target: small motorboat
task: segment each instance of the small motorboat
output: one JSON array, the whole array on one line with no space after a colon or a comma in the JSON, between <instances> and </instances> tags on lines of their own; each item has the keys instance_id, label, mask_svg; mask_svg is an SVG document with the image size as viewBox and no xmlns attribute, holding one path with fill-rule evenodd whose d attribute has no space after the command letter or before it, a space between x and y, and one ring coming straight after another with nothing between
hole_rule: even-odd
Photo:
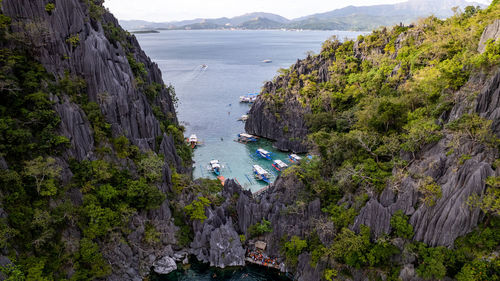
<instances>
[{"instance_id":1,"label":"small motorboat","mask_svg":"<svg viewBox=\"0 0 500 281\"><path fill-rule=\"evenodd\" d=\"M238 138L237 141L241 143L245 143L245 144L249 142L255 142L259 139L257 138L259 137L255 136L245 133L240 133L242 134L238 134Z\"/></svg>"},{"instance_id":2,"label":"small motorboat","mask_svg":"<svg viewBox=\"0 0 500 281\"><path fill-rule=\"evenodd\" d=\"M221 168L221 166L219 160L211 160L209 166L209 168L216 176L220 176Z\"/></svg>"},{"instance_id":3,"label":"small motorboat","mask_svg":"<svg viewBox=\"0 0 500 281\"><path fill-rule=\"evenodd\" d=\"M205 64L202 64L201 67L203 69L205 69L209 67Z\"/></svg>"},{"instance_id":4,"label":"small motorboat","mask_svg":"<svg viewBox=\"0 0 500 281\"><path fill-rule=\"evenodd\" d=\"M289 160L293 163L300 163L300 162L302 159L302 157L301 157L296 154L290 154L289 156Z\"/></svg>"},{"instance_id":5,"label":"small motorboat","mask_svg":"<svg viewBox=\"0 0 500 281\"><path fill-rule=\"evenodd\" d=\"M191 134L189 138L188 137L188 142L191 146L194 149L198 144L198 139L196 135L197 134Z\"/></svg>"},{"instance_id":6,"label":"small motorboat","mask_svg":"<svg viewBox=\"0 0 500 281\"><path fill-rule=\"evenodd\" d=\"M256 154L261 157L269 160L273 160L271 159L271 155L272 153L261 148L260 148L256 150Z\"/></svg>"},{"instance_id":7,"label":"small motorboat","mask_svg":"<svg viewBox=\"0 0 500 281\"><path fill-rule=\"evenodd\" d=\"M244 122L248 120L249 116L247 115L243 115L237 120L239 121L243 121Z\"/></svg>"},{"instance_id":8,"label":"small motorboat","mask_svg":"<svg viewBox=\"0 0 500 281\"><path fill-rule=\"evenodd\" d=\"M274 160L272 165L277 171L281 172L289 166L281 160Z\"/></svg>"},{"instance_id":9,"label":"small motorboat","mask_svg":"<svg viewBox=\"0 0 500 281\"><path fill-rule=\"evenodd\" d=\"M272 60L266 59L261 62L265 63L272 63Z\"/></svg>"},{"instance_id":10,"label":"small motorboat","mask_svg":"<svg viewBox=\"0 0 500 281\"><path fill-rule=\"evenodd\" d=\"M258 165L253 165L253 168L254 174L256 178L265 182L270 183L271 174L260 166Z\"/></svg>"}]
</instances>

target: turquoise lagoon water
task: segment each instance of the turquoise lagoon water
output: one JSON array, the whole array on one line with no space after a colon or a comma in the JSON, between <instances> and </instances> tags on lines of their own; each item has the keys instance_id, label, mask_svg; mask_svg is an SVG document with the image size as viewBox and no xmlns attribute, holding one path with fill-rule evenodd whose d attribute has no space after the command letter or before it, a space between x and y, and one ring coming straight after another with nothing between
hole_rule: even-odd
<instances>
[{"instance_id":1,"label":"turquoise lagoon water","mask_svg":"<svg viewBox=\"0 0 500 281\"><path fill-rule=\"evenodd\" d=\"M308 51L319 52L323 41L336 34L340 38L356 38L360 32L330 31L255 31L203 30L201 31L163 31L153 34L137 34L138 41L147 54L158 64L163 74L163 78L166 84L171 84L175 87L178 100L178 118L186 128L186 137L194 132L205 145L196 148L194 155L194 178L204 177L215 178L206 168L210 160L217 159L223 163L222 175L228 178L235 178L245 188L255 192L267 184L254 180L252 173L252 165L257 164L276 175L276 171L271 167L272 161L255 158L255 150L261 147L274 153L273 159L288 159L287 154L274 150L270 142L261 139L258 144L243 145L234 141L238 133L244 132L244 123L236 120L250 110L250 105L239 103L239 96L259 92L264 82L272 79L280 68L289 68L297 59L306 57ZM272 63L263 63L262 60L272 60ZM203 64L209 66L204 69Z\"/></svg>"}]
</instances>

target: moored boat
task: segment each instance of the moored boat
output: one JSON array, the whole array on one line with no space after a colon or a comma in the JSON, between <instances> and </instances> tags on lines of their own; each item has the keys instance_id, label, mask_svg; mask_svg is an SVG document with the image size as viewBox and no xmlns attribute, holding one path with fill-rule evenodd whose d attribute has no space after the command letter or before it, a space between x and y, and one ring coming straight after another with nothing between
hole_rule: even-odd
<instances>
[{"instance_id":1,"label":"moored boat","mask_svg":"<svg viewBox=\"0 0 500 281\"><path fill-rule=\"evenodd\" d=\"M220 176L221 168L221 166L219 160L211 160L210 163L209 167L212 172L217 176Z\"/></svg>"},{"instance_id":2,"label":"moored boat","mask_svg":"<svg viewBox=\"0 0 500 281\"><path fill-rule=\"evenodd\" d=\"M247 103L251 103L255 102L259 94L257 93L250 93L244 96L240 96L240 102Z\"/></svg>"},{"instance_id":3,"label":"moored boat","mask_svg":"<svg viewBox=\"0 0 500 281\"><path fill-rule=\"evenodd\" d=\"M280 172L287 168L288 166L287 164L282 161L278 159L279 160L274 160L272 165L276 170Z\"/></svg>"},{"instance_id":4,"label":"moored boat","mask_svg":"<svg viewBox=\"0 0 500 281\"><path fill-rule=\"evenodd\" d=\"M193 149L198 145L198 139L196 135L197 134L191 134L189 138L188 139L189 144L190 144Z\"/></svg>"},{"instance_id":5,"label":"moored boat","mask_svg":"<svg viewBox=\"0 0 500 281\"><path fill-rule=\"evenodd\" d=\"M248 120L249 116L247 115L243 115L237 120L239 121L243 121L244 122Z\"/></svg>"},{"instance_id":6,"label":"moored boat","mask_svg":"<svg viewBox=\"0 0 500 281\"><path fill-rule=\"evenodd\" d=\"M271 155L272 153L261 148L260 148L256 150L256 154L261 157L269 160L273 160L271 159Z\"/></svg>"},{"instance_id":7,"label":"moored boat","mask_svg":"<svg viewBox=\"0 0 500 281\"><path fill-rule=\"evenodd\" d=\"M241 143L255 142L259 139L257 138L259 137L255 136L245 133L240 133L242 134L238 134L238 138L237 141Z\"/></svg>"},{"instance_id":8,"label":"moored boat","mask_svg":"<svg viewBox=\"0 0 500 281\"><path fill-rule=\"evenodd\" d=\"M299 163L302 159L302 157L301 157L296 154L290 154L289 156L289 160L293 163Z\"/></svg>"},{"instance_id":9,"label":"moored boat","mask_svg":"<svg viewBox=\"0 0 500 281\"><path fill-rule=\"evenodd\" d=\"M260 166L258 165L253 165L253 171L256 178L265 182L270 183L271 174Z\"/></svg>"}]
</instances>

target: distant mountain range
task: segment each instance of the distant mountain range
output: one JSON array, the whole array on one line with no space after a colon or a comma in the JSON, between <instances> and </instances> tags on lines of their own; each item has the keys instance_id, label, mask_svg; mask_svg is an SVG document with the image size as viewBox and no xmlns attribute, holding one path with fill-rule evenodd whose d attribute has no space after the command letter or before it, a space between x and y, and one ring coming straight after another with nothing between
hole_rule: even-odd
<instances>
[{"instance_id":1,"label":"distant mountain range","mask_svg":"<svg viewBox=\"0 0 500 281\"><path fill-rule=\"evenodd\" d=\"M231 18L202 19L202 18L181 21L160 23L136 20L120 20L120 24L129 31L138 30L175 29L188 30L211 29L300 29L327 30L371 30L383 26L387 26L402 23L407 24L419 18L434 15L441 18L445 18L453 15L452 7L463 8L470 5L484 7L486 5L462 0L411 0L402 3L367 6L350 6L323 13L315 14L291 20L276 14L257 12Z\"/></svg>"}]
</instances>

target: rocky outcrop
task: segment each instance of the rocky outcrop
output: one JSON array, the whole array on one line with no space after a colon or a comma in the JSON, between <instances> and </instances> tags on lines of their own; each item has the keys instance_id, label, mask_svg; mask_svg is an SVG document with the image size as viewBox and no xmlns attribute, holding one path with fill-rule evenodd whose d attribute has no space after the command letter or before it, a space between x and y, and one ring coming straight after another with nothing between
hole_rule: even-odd
<instances>
[{"instance_id":1,"label":"rocky outcrop","mask_svg":"<svg viewBox=\"0 0 500 281\"><path fill-rule=\"evenodd\" d=\"M478 52L482 53L484 52L486 48L486 44L488 40L493 39L495 42L500 36L500 20L498 19L496 20L495 20L493 24L489 25L484 31L480 39L479 45L478 48Z\"/></svg>"},{"instance_id":2,"label":"rocky outcrop","mask_svg":"<svg viewBox=\"0 0 500 281\"><path fill-rule=\"evenodd\" d=\"M70 140L70 146L57 160L64 169L62 181L69 184L72 176L68 163L69 159L84 160L96 160L95 149L101 144L113 150L113 145L96 142L90 120L76 97L84 96L88 101L97 103L107 123L111 124L111 138L125 136L130 142L144 152L149 150L156 151L164 156L163 183L157 187L165 193L171 190L171 166L181 172L185 170L176 151L173 137L161 131L160 122L153 112L153 106L174 124L177 120L173 102L168 89L164 87L158 89L154 96L146 97L144 88L140 85L129 60L143 65L145 70L140 73L144 85L164 85L161 72L156 64L151 61L141 49L136 39L120 28L116 19L101 5L103 1L58 0L50 1L56 7L50 11L46 9L47 1L39 0L3 0L2 5L2 12L12 19L11 29L14 34L12 44L22 44L44 67L58 81L65 79L76 81L84 80L85 87L80 87L74 92L53 93L51 97L55 110L61 119L59 133ZM158 210L134 214L130 224L130 231L122 237L113 237L108 241L100 241L104 256L112 267L113 272L108 280L140 280L149 273L152 265L155 261L174 254L171 246L176 244L175 234L177 230L172 221L169 202L165 201ZM146 223L151 223L160 234L160 244L150 245L144 242L145 229ZM75 229L63 231L65 242L73 248L78 246L79 231ZM68 193L73 204L81 204L83 197L79 189L71 189ZM136 171L133 161L118 159L109 160L118 163L126 163L132 172Z\"/></svg>"},{"instance_id":3,"label":"rocky outcrop","mask_svg":"<svg viewBox=\"0 0 500 281\"><path fill-rule=\"evenodd\" d=\"M177 269L177 265L175 260L173 258L166 256L156 261L153 265L154 271L159 274L167 274Z\"/></svg>"},{"instance_id":4,"label":"rocky outcrop","mask_svg":"<svg viewBox=\"0 0 500 281\"><path fill-rule=\"evenodd\" d=\"M246 121L245 128L246 132L269 139L274 141L273 146L282 151L292 151L296 153L302 153L307 152L307 143L305 143L305 139L308 132L304 116L311 111L306 108L303 108L297 100L289 99L276 111L269 108L269 103L259 97L252 107L249 113L250 118ZM266 89L272 85L267 83L264 87Z\"/></svg>"},{"instance_id":5,"label":"rocky outcrop","mask_svg":"<svg viewBox=\"0 0 500 281\"><path fill-rule=\"evenodd\" d=\"M408 168L409 174L430 177L441 187L442 196L432 205L425 204L421 202L422 195L418 190L418 180L410 176L403 179L400 187L388 186L378 199L372 198L361 211L353 226L357 230L360 224L370 226L375 237L390 231L390 218L395 211L401 210L409 216L415 232L414 240L421 241L433 246L452 246L456 238L466 234L476 227L481 217L480 210L467 205L468 198L473 194L480 195L486 191L485 179L494 175L492 164L496 154L483 144L466 141L457 149L452 154L448 153L453 136L450 132L439 142L424 148ZM498 136L500 79L500 70L487 81L474 102L475 106L468 110L464 108L465 100L459 101L450 115L451 121L470 111L493 121L491 128ZM469 155L468 160L464 161L458 160L463 155ZM471 81L478 82L477 78L472 76Z\"/></svg>"},{"instance_id":6,"label":"rocky outcrop","mask_svg":"<svg viewBox=\"0 0 500 281\"><path fill-rule=\"evenodd\" d=\"M281 76L277 76L274 81L265 83L262 91L259 97L252 107L249 113L249 118L246 122L245 129L248 133L263 137L274 141L273 145L278 149L285 151L292 151L298 153L303 153L308 151L308 146L306 137L309 132L306 117L311 111L310 107L305 103L299 100L299 96L292 93L295 87L303 87L304 80L296 79L302 75L308 75L315 72L319 78L317 83L325 82L329 80L328 65L327 61L320 56L316 57L309 57L303 60L299 60L292 66L287 75Z\"/></svg>"}]
</instances>

